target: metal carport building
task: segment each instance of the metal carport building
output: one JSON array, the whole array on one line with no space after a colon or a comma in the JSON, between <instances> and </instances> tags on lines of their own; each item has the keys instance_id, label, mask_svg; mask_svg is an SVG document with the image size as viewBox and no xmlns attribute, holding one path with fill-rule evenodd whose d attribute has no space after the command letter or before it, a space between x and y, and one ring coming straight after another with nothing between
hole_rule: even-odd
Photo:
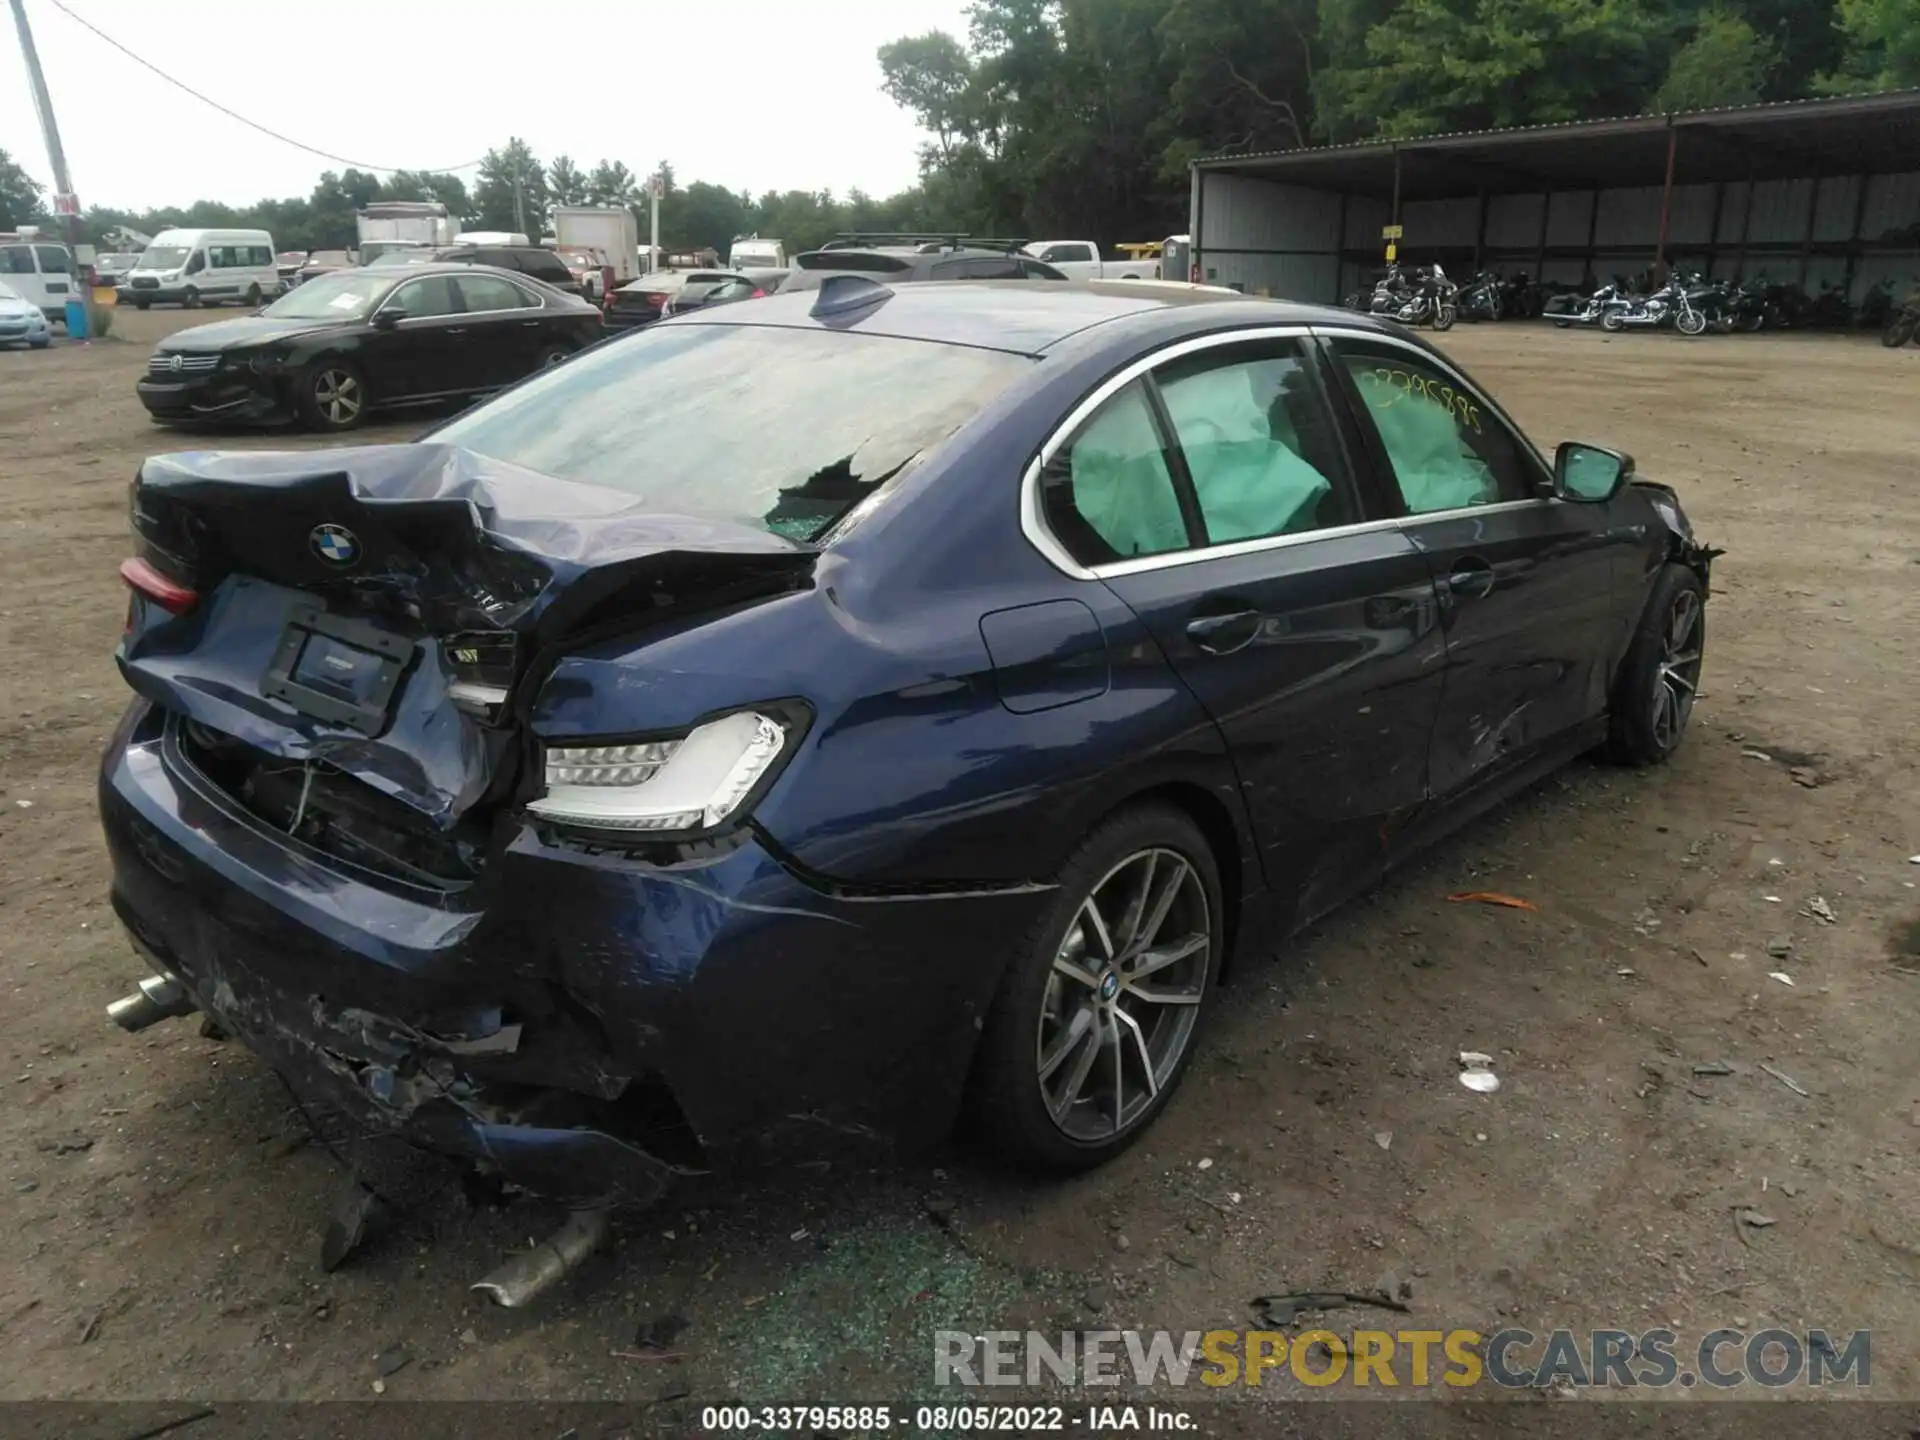
<instances>
[{"instance_id":1,"label":"metal carport building","mask_svg":"<svg viewBox=\"0 0 1920 1440\"><path fill-rule=\"evenodd\" d=\"M1482 268L1525 271L1544 280L1574 282L1634 271L1661 257L1677 268L1821 286L1844 286L1852 299L1883 277L1901 282L1920 268L1920 89L1858 96L1198 159L1191 167L1192 264L1200 279L1277 297L1334 303L1383 262L1382 229L1399 224L1402 261L1443 263L1457 280Z\"/></svg>"}]
</instances>

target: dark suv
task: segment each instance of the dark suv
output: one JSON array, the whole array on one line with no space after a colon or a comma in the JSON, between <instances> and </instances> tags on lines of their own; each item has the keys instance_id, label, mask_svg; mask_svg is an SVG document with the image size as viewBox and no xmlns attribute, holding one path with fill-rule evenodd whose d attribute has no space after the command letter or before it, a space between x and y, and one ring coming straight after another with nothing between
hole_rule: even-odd
<instances>
[{"instance_id":1,"label":"dark suv","mask_svg":"<svg viewBox=\"0 0 1920 1440\"><path fill-rule=\"evenodd\" d=\"M794 270L781 293L816 288L831 275L856 274L889 284L924 281L990 279L995 280L1065 280L1069 277L1054 267L1024 254L988 248L930 245L918 247L880 246L869 248L833 247L797 255Z\"/></svg>"},{"instance_id":2,"label":"dark suv","mask_svg":"<svg viewBox=\"0 0 1920 1440\"><path fill-rule=\"evenodd\" d=\"M374 263L383 265L401 263L461 263L492 266L521 273L562 291L584 297L584 288L557 253L540 246L510 246L483 244L454 244L413 250L389 252Z\"/></svg>"}]
</instances>

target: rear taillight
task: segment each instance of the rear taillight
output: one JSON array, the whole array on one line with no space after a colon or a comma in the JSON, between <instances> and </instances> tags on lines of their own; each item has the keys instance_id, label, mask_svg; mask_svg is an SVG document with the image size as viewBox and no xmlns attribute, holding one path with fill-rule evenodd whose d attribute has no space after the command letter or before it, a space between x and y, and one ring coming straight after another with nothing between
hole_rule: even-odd
<instances>
[{"instance_id":1,"label":"rear taillight","mask_svg":"<svg viewBox=\"0 0 1920 1440\"><path fill-rule=\"evenodd\" d=\"M120 577L135 594L149 600L175 615L185 614L195 606L199 597L196 591L168 577L145 559L134 557L123 561L119 568Z\"/></svg>"},{"instance_id":2,"label":"rear taillight","mask_svg":"<svg viewBox=\"0 0 1920 1440\"><path fill-rule=\"evenodd\" d=\"M749 298L764 298L767 292L763 289L759 288L755 288L752 292Z\"/></svg>"}]
</instances>

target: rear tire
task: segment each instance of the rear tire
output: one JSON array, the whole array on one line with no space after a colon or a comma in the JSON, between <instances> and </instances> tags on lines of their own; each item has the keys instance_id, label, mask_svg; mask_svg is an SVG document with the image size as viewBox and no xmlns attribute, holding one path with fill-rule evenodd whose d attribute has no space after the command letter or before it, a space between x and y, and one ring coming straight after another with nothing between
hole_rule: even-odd
<instances>
[{"instance_id":1,"label":"rear tire","mask_svg":"<svg viewBox=\"0 0 1920 1440\"><path fill-rule=\"evenodd\" d=\"M246 305L250 308L258 308L262 302L262 292L260 287L257 283L249 286L244 298Z\"/></svg>"},{"instance_id":2,"label":"rear tire","mask_svg":"<svg viewBox=\"0 0 1920 1440\"><path fill-rule=\"evenodd\" d=\"M1601 328L1610 333L1619 333L1625 329L1625 321L1623 313L1616 309L1609 309L1602 314L1600 321Z\"/></svg>"},{"instance_id":3,"label":"rear tire","mask_svg":"<svg viewBox=\"0 0 1920 1440\"><path fill-rule=\"evenodd\" d=\"M574 352L566 346L559 344L550 344L542 349L537 360L537 368L541 370L550 369L570 358Z\"/></svg>"},{"instance_id":4,"label":"rear tire","mask_svg":"<svg viewBox=\"0 0 1920 1440\"><path fill-rule=\"evenodd\" d=\"M145 297L135 298L134 304L137 310L144 312L149 310L151 305L151 300Z\"/></svg>"},{"instance_id":5,"label":"rear tire","mask_svg":"<svg viewBox=\"0 0 1920 1440\"><path fill-rule=\"evenodd\" d=\"M183 302L184 309L200 309L202 303L200 293L196 288L189 287L184 291Z\"/></svg>"},{"instance_id":6,"label":"rear tire","mask_svg":"<svg viewBox=\"0 0 1920 1440\"><path fill-rule=\"evenodd\" d=\"M1911 341L1920 325L1920 317L1908 313L1891 316L1882 331L1881 339L1883 345L1889 348L1899 348Z\"/></svg>"},{"instance_id":7,"label":"rear tire","mask_svg":"<svg viewBox=\"0 0 1920 1440\"><path fill-rule=\"evenodd\" d=\"M1639 625L1616 678L1610 717L1609 754L1619 763L1639 767L1665 763L1680 746L1691 713L1701 671L1705 637L1704 584L1690 568L1670 562L1656 579Z\"/></svg>"},{"instance_id":8,"label":"rear tire","mask_svg":"<svg viewBox=\"0 0 1920 1440\"><path fill-rule=\"evenodd\" d=\"M1124 810L1107 819L1083 841L1059 872L1057 897L1014 952L986 1022L969 1081L969 1120L997 1152L1021 1166L1060 1173L1087 1170L1116 1156L1136 1140L1170 1100L1192 1056L1223 958L1225 909L1216 860L1204 835L1187 814L1167 804L1151 803Z\"/></svg>"},{"instance_id":9,"label":"rear tire","mask_svg":"<svg viewBox=\"0 0 1920 1440\"><path fill-rule=\"evenodd\" d=\"M299 375L295 382L295 403L302 419L313 429L329 433L340 433L354 429L364 420L367 407L367 394L364 379L355 367L339 359L324 359L315 362Z\"/></svg>"}]
</instances>

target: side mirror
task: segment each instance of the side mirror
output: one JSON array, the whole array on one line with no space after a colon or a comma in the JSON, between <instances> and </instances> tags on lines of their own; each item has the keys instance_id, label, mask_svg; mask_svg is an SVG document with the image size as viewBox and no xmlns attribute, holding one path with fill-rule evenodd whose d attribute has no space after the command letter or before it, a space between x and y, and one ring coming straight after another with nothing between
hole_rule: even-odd
<instances>
[{"instance_id":1,"label":"side mirror","mask_svg":"<svg viewBox=\"0 0 1920 1440\"><path fill-rule=\"evenodd\" d=\"M1578 442L1564 442L1556 448L1553 484L1555 496L1566 500L1587 503L1601 503L1612 499L1634 474L1634 461L1630 455Z\"/></svg>"},{"instance_id":2,"label":"side mirror","mask_svg":"<svg viewBox=\"0 0 1920 1440\"><path fill-rule=\"evenodd\" d=\"M402 308L388 306L376 311L371 322L377 330L392 330L408 313Z\"/></svg>"}]
</instances>

